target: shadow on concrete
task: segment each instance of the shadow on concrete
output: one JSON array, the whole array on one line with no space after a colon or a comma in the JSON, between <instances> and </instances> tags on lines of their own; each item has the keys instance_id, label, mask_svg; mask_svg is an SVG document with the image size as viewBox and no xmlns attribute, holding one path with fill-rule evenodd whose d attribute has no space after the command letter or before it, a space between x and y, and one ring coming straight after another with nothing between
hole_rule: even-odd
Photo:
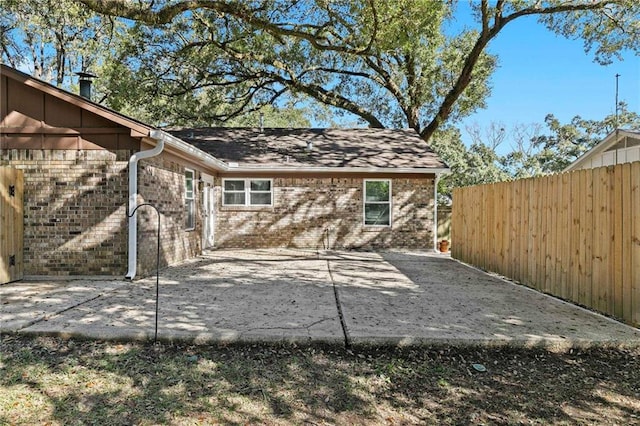
<instances>
[{"instance_id":1,"label":"shadow on concrete","mask_svg":"<svg viewBox=\"0 0 640 426\"><path fill-rule=\"evenodd\" d=\"M534 346L561 348L596 345L631 346L640 345L640 331L604 317L521 286L508 283L439 254L420 252L361 252L266 249L262 250L217 250L161 272L158 338L165 340L180 340L200 343L274 341L343 343L386 345L463 344ZM40 290L14 287L2 287L10 307L0 314L0 326L4 331L17 330L26 333L46 333L109 339L149 339L153 338L155 315L155 277L133 282L116 282L109 287L71 281ZM6 296L13 289L13 299Z\"/></svg>"}]
</instances>

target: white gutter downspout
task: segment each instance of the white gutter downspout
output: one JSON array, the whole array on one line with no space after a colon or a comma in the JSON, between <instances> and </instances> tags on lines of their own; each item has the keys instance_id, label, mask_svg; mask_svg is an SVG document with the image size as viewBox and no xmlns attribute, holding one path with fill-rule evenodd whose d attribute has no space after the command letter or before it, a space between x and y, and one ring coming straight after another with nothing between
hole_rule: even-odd
<instances>
[{"instance_id":1,"label":"white gutter downspout","mask_svg":"<svg viewBox=\"0 0 640 426\"><path fill-rule=\"evenodd\" d=\"M151 130L148 136L157 142L156 146L152 149L138 152L131 156L129 162L129 188L128 231L128 271L125 278L131 280L136 276L137 262L137 212L134 216L132 213L137 206L137 194L138 196L137 181L138 161L144 159L159 155L164 150L164 141L163 132L156 130Z\"/></svg>"}]
</instances>

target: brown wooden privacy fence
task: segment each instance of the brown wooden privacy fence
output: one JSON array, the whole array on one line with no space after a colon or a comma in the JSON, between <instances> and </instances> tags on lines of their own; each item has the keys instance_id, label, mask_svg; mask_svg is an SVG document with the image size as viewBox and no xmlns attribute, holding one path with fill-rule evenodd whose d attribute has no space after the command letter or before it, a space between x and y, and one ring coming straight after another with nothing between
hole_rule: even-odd
<instances>
[{"instance_id":1,"label":"brown wooden privacy fence","mask_svg":"<svg viewBox=\"0 0 640 426\"><path fill-rule=\"evenodd\" d=\"M24 179L22 171L7 167L0 167L0 284L22 279L23 273L23 191Z\"/></svg>"},{"instance_id":2,"label":"brown wooden privacy fence","mask_svg":"<svg viewBox=\"0 0 640 426\"><path fill-rule=\"evenodd\" d=\"M453 195L452 240L452 256L465 262L500 274L537 289L617 317L635 325L640 325L640 162L636 162L537 178L455 189Z\"/></svg>"}]
</instances>

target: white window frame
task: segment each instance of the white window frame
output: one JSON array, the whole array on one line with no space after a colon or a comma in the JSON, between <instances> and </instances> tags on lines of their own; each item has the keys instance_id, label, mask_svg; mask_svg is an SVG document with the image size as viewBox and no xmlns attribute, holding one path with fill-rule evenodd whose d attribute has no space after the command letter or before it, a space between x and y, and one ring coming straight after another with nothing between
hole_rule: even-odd
<instances>
[{"instance_id":1,"label":"white window frame","mask_svg":"<svg viewBox=\"0 0 640 426\"><path fill-rule=\"evenodd\" d=\"M382 227L387 228L391 227L393 222L392 187L392 179L363 179L363 190L362 194L363 206L362 214L363 220L363 226L367 227L380 228ZM389 204L389 224L366 224L366 204ZM378 201L366 201L366 190L367 182L388 182L389 186L389 197L388 201L384 202Z\"/></svg>"},{"instance_id":2,"label":"white window frame","mask_svg":"<svg viewBox=\"0 0 640 426\"><path fill-rule=\"evenodd\" d=\"M185 218L185 230L190 231L195 229L196 225L196 213L195 192L196 186L195 171L192 169L185 168L184 173L184 195L185 211L187 215ZM187 187L188 178L186 174L191 173L191 193L189 196L189 191ZM186 208L190 204L190 209ZM189 217L192 219L189 222Z\"/></svg>"},{"instance_id":3,"label":"white window frame","mask_svg":"<svg viewBox=\"0 0 640 426\"><path fill-rule=\"evenodd\" d=\"M231 178L222 180L222 206L247 206L247 183L246 179L242 178L235 179ZM240 193L244 194L244 200L245 200L244 204L228 204L225 200L225 195L228 193ZM244 182L244 189L241 191L228 191L225 189L227 181L240 181Z\"/></svg>"},{"instance_id":4,"label":"white window frame","mask_svg":"<svg viewBox=\"0 0 640 426\"><path fill-rule=\"evenodd\" d=\"M273 207L274 203L274 199L273 178L224 178L222 181L222 205L226 207ZM244 181L245 204L227 204L225 201L225 193L239 193L242 191L225 191L225 181ZM264 193L270 193L270 204L251 204L251 193L257 194ZM251 181L269 181L270 191L251 191Z\"/></svg>"}]
</instances>

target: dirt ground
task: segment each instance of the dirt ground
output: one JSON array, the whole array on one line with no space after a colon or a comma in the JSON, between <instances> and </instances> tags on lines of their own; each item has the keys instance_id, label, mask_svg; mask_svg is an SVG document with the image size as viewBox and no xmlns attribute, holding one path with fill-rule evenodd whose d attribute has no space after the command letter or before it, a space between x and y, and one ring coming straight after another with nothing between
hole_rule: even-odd
<instances>
[{"instance_id":1,"label":"dirt ground","mask_svg":"<svg viewBox=\"0 0 640 426\"><path fill-rule=\"evenodd\" d=\"M376 425L415 424L640 424L640 349L574 349L558 352L537 348L490 348L477 346L369 347L346 349L340 345L245 344L193 346L179 344L123 343L9 335L0 338L0 424L111 424L115 425L186 424L372 424Z\"/></svg>"}]
</instances>

